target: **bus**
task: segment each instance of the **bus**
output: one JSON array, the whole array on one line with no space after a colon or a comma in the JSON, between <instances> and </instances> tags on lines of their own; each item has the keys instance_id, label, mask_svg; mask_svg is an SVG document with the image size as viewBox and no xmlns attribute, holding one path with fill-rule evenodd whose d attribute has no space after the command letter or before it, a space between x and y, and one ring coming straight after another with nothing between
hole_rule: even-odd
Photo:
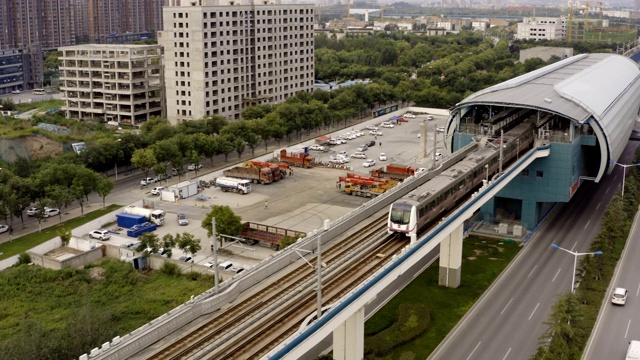
<instances>
[{"instance_id":1,"label":"bus","mask_svg":"<svg viewBox=\"0 0 640 360\"><path fill-rule=\"evenodd\" d=\"M34 95L45 95L45 90L43 89L34 89L33 92Z\"/></svg>"}]
</instances>

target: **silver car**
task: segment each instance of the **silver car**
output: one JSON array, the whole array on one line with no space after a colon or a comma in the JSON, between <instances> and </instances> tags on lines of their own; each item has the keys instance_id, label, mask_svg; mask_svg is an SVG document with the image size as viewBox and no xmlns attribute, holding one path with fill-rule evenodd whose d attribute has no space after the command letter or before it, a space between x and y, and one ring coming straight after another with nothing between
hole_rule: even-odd
<instances>
[{"instance_id":1,"label":"silver car","mask_svg":"<svg viewBox=\"0 0 640 360\"><path fill-rule=\"evenodd\" d=\"M181 226L188 225L189 223L189 221L186 215L187 214L181 213L177 215L177 220L179 225Z\"/></svg>"}]
</instances>

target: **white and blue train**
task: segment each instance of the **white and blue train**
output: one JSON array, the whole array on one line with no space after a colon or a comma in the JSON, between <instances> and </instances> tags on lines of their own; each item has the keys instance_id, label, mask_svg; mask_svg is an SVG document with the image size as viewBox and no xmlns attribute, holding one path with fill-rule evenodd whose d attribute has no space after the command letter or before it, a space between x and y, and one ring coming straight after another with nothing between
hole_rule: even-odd
<instances>
[{"instance_id":1,"label":"white and blue train","mask_svg":"<svg viewBox=\"0 0 640 360\"><path fill-rule=\"evenodd\" d=\"M388 218L388 234L400 233L410 237L415 236L432 221L440 218L448 211L460 203L470 193L479 187L484 179L491 177L499 171L500 146L503 146L503 165L507 165L522 152L532 148L535 138L535 124L531 121L524 121L505 133L502 138L502 145L500 139L488 142L469 154L463 159L395 202L390 207Z\"/></svg>"}]
</instances>

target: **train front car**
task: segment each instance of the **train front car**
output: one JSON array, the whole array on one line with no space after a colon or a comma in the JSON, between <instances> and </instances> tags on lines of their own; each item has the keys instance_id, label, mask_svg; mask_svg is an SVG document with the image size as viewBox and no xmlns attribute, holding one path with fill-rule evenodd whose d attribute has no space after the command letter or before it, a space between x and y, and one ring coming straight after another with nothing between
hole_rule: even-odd
<instances>
[{"instance_id":1,"label":"train front car","mask_svg":"<svg viewBox=\"0 0 640 360\"><path fill-rule=\"evenodd\" d=\"M390 207L388 219L388 227L387 232L390 234L400 233L409 236L416 233L417 223L416 201L405 199L400 199L392 204Z\"/></svg>"}]
</instances>

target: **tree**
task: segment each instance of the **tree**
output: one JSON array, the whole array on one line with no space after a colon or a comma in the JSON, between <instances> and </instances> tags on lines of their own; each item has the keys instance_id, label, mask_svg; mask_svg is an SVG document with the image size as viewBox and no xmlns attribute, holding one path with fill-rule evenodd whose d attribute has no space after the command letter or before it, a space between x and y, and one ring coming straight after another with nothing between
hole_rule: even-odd
<instances>
[{"instance_id":1,"label":"tree","mask_svg":"<svg viewBox=\"0 0 640 360\"><path fill-rule=\"evenodd\" d=\"M244 152L245 148L246 145L244 140L240 138L237 138L233 143L234 148L236 151L238 155L238 158L240 158L242 153Z\"/></svg>"},{"instance_id":2,"label":"tree","mask_svg":"<svg viewBox=\"0 0 640 360\"><path fill-rule=\"evenodd\" d=\"M94 190L102 197L103 203L103 208L105 208L105 201L106 197L113 189L115 185L113 181L107 178L101 178L96 182Z\"/></svg>"},{"instance_id":3,"label":"tree","mask_svg":"<svg viewBox=\"0 0 640 360\"><path fill-rule=\"evenodd\" d=\"M72 202L74 198L70 188L60 185L56 184L45 187L45 192L46 196L50 199L53 205L61 210L59 214L59 219L61 222L62 209L65 208L66 209Z\"/></svg>"},{"instance_id":4,"label":"tree","mask_svg":"<svg viewBox=\"0 0 640 360\"><path fill-rule=\"evenodd\" d=\"M188 253L192 256L198 252L202 247L199 239L196 239L191 233L185 232L180 235L181 236L176 235L176 239L178 248L184 252Z\"/></svg>"},{"instance_id":5,"label":"tree","mask_svg":"<svg viewBox=\"0 0 640 360\"><path fill-rule=\"evenodd\" d=\"M158 163L154 153L152 149L147 148L145 149L139 149L135 150L133 154L131 159L131 163L135 166L141 169L144 173L146 178L148 177L150 169L154 167Z\"/></svg>"},{"instance_id":6,"label":"tree","mask_svg":"<svg viewBox=\"0 0 640 360\"><path fill-rule=\"evenodd\" d=\"M195 176L197 177L198 170L198 166L200 163L201 157L199 153L195 150L189 150L186 155L189 162L196 165L194 170L195 172Z\"/></svg>"},{"instance_id":7,"label":"tree","mask_svg":"<svg viewBox=\"0 0 640 360\"><path fill-rule=\"evenodd\" d=\"M140 243L136 249L138 252L142 252L146 255L153 253L157 253L159 249L160 240L157 234L152 232L148 232L139 236L138 239Z\"/></svg>"},{"instance_id":8,"label":"tree","mask_svg":"<svg viewBox=\"0 0 640 360\"><path fill-rule=\"evenodd\" d=\"M216 218L216 230L217 234L222 234L234 236L241 234L242 228L241 217L235 214L229 206L225 205L213 205L211 210L202 221L201 226L207 230L208 237L213 237L213 231L212 220Z\"/></svg>"},{"instance_id":9,"label":"tree","mask_svg":"<svg viewBox=\"0 0 640 360\"><path fill-rule=\"evenodd\" d=\"M560 296L552 308L552 312L549 317L549 321L544 324L549 326L547 332L540 338L546 344L539 346L537 352L532 358L537 360L566 359L576 359L580 358L582 349L579 345L579 339L584 335L584 331L578 326L574 325L582 319L579 302L574 293L569 293Z\"/></svg>"},{"instance_id":10,"label":"tree","mask_svg":"<svg viewBox=\"0 0 640 360\"><path fill-rule=\"evenodd\" d=\"M84 205L85 199L84 188L80 180L78 179L74 179L74 180L71 187L71 193L73 197L79 204L81 208L81 213L83 216L84 212Z\"/></svg>"}]
</instances>

